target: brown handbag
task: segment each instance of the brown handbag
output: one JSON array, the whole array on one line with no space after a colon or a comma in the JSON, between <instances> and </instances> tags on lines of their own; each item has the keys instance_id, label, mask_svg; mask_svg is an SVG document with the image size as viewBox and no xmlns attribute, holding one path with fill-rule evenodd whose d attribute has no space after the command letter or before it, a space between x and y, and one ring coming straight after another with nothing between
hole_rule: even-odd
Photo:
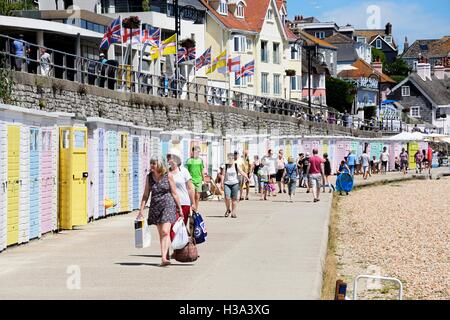
<instances>
[{"instance_id":1,"label":"brown handbag","mask_svg":"<svg viewBox=\"0 0 450 320\"><path fill-rule=\"evenodd\" d=\"M182 249L178 249L173 251L173 257L176 261L181 262L183 263L196 261L199 258L197 248L195 244L195 240L193 237L189 237L189 241L187 245Z\"/></svg>"}]
</instances>

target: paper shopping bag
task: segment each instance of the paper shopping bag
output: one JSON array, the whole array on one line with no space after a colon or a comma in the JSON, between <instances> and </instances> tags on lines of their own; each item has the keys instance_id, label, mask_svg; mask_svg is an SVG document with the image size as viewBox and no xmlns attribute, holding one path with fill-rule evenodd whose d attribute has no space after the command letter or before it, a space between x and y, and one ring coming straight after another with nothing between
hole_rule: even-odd
<instances>
[{"instance_id":1,"label":"paper shopping bag","mask_svg":"<svg viewBox=\"0 0 450 320\"><path fill-rule=\"evenodd\" d=\"M145 220L136 220L135 223L135 247L138 248L146 248L150 246L151 244L151 237L150 228Z\"/></svg>"}]
</instances>

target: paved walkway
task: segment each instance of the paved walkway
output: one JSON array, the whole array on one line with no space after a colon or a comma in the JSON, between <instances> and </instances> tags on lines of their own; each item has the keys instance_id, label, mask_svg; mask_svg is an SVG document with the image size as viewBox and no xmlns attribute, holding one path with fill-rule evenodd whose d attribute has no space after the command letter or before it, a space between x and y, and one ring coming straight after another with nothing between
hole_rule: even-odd
<instances>
[{"instance_id":1,"label":"paved walkway","mask_svg":"<svg viewBox=\"0 0 450 320\"><path fill-rule=\"evenodd\" d=\"M323 194L321 202L314 204L311 195L300 188L294 203L286 203L287 195L281 195L263 203L252 195L251 200L240 202L238 219L224 218L224 204L216 201L201 202L201 211L207 223L208 233L207 243L198 246L201 257L197 262L190 264L174 263L166 268L160 268L159 242L153 226L152 247L145 249L135 249L133 224L135 213L117 216L95 222L74 231L64 231L27 244L8 249L0 254L0 299L206 299L240 300L245 299L320 299L323 260L327 250L328 222L332 196L328 193ZM365 182L361 182L361 177L356 177L356 185L404 178L400 173L391 173L386 176L377 175ZM73 273L78 267L81 275L80 289L68 289L67 283L73 283ZM435 175L450 172L446 169L433 170Z\"/></svg>"},{"instance_id":2,"label":"paved walkway","mask_svg":"<svg viewBox=\"0 0 450 320\"><path fill-rule=\"evenodd\" d=\"M237 219L224 218L224 204L216 201L201 202L201 208L208 227L208 241L198 246L200 257L197 262L190 264L175 263L167 268L157 267L160 262L159 245L156 230L153 226L152 246L147 249L135 249L133 223L135 214L122 215L94 222L75 231L65 231L28 244L8 249L0 254L0 299L218 299L319 299L322 279L322 260L326 252L329 211L332 196L328 193L322 197L322 201L316 204L312 203L312 196L301 189L293 204L285 202L287 195L280 195L265 202L253 197L250 201L241 202ZM79 267L81 272L81 290L68 290L66 282L73 283L68 273Z\"/></svg>"}]
</instances>

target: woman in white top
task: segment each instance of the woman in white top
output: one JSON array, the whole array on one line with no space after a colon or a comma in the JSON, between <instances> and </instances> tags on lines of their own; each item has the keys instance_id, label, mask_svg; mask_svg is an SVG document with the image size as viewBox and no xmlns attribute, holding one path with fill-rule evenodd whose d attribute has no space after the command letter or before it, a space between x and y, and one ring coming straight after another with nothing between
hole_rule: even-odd
<instances>
[{"instance_id":1,"label":"woman in white top","mask_svg":"<svg viewBox=\"0 0 450 320\"><path fill-rule=\"evenodd\" d=\"M239 173L245 180L244 182L249 180L249 177L241 169L236 163L234 159L234 155L230 153L227 157L227 163L225 166L225 173L223 181L223 187L225 195L225 199L226 209L225 217L227 217L231 214L231 218L237 218L236 212L237 204L239 197L240 186L238 176ZM231 205L231 211L230 208L230 203Z\"/></svg>"},{"instance_id":2,"label":"woman in white top","mask_svg":"<svg viewBox=\"0 0 450 320\"><path fill-rule=\"evenodd\" d=\"M174 149L170 151L167 155L167 161L170 166L170 171L169 175L173 177L176 187L177 193L180 199L181 209L183 211L178 213L180 216L183 215L185 225L187 225L189 216L192 208L193 211L196 211L195 202L195 194L191 176L188 170L182 166L181 156L178 151Z\"/></svg>"}]
</instances>

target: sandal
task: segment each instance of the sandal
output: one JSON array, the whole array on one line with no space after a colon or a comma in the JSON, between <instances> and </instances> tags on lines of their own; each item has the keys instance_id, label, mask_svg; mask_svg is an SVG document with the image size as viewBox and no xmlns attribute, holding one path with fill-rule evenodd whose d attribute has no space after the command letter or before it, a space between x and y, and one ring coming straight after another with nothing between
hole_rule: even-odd
<instances>
[{"instance_id":1,"label":"sandal","mask_svg":"<svg viewBox=\"0 0 450 320\"><path fill-rule=\"evenodd\" d=\"M160 267L165 267L170 265L171 264L170 261L166 261L162 262L159 266Z\"/></svg>"},{"instance_id":2,"label":"sandal","mask_svg":"<svg viewBox=\"0 0 450 320\"><path fill-rule=\"evenodd\" d=\"M230 215L231 211L229 210L227 210L225 214L225 217L228 217Z\"/></svg>"},{"instance_id":3,"label":"sandal","mask_svg":"<svg viewBox=\"0 0 450 320\"><path fill-rule=\"evenodd\" d=\"M231 217L232 218L237 218L236 214L232 214Z\"/></svg>"}]
</instances>

